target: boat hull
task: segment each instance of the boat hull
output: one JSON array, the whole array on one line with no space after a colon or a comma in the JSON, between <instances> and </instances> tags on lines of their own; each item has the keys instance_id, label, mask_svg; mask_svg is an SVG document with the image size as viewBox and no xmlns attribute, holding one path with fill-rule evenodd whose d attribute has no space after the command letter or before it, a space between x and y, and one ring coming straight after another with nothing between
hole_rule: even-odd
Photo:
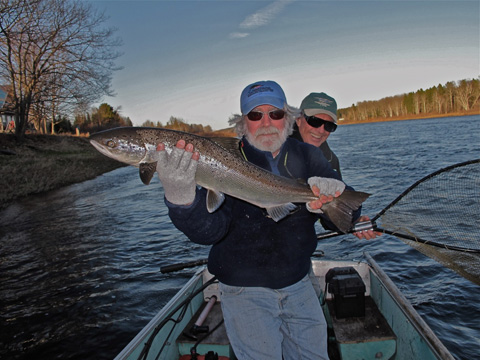
<instances>
[{"instance_id":1,"label":"boat hull","mask_svg":"<svg viewBox=\"0 0 480 360\"><path fill-rule=\"evenodd\" d=\"M337 267L353 267L361 277L365 285L365 295L367 302L373 302L376 313L369 313L368 306L364 317L351 320L337 319L332 314L332 294L326 293L327 302L323 307L330 328L337 334L335 341L339 358L346 360L355 359L391 359L395 360L418 359L444 359L453 360L453 357L398 289L378 265L369 255L365 254L366 262L318 260L312 260L313 271L319 282L320 289L325 289L325 276L329 269ZM186 341L184 333L186 329L190 329L195 318L210 298L214 295L219 297L218 284L214 283L201 290L202 286L213 277L205 268L201 268L188 282L124 349L115 359L119 360L146 359L178 359L183 355L187 355L196 340ZM385 321L387 329L380 335L374 335L370 338L348 338L351 327L378 327L361 321L368 321L372 317L381 318L374 321ZM207 339L205 343L200 343L196 349L198 354L205 354L208 350L230 359L236 359L230 345L217 340L213 341ZM340 336L341 327L346 328L344 337ZM216 304L215 312L221 312L219 304ZM217 330L226 334L223 325ZM176 319L177 323L165 320L169 318ZM357 325L348 325L349 320L352 324L357 321ZM197 290L198 294L192 296ZM338 355L332 355L332 359Z\"/></svg>"}]
</instances>

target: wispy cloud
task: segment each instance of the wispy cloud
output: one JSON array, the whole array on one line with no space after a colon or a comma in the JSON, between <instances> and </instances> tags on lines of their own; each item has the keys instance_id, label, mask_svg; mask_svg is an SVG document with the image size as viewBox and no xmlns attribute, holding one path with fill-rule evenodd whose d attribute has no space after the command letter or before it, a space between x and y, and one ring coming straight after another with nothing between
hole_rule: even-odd
<instances>
[{"instance_id":1,"label":"wispy cloud","mask_svg":"<svg viewBox=\"0 0 480 360\"><path fill-rule=\"evenodd\" d=\"M248 36L249 34L250 33L240 32L234 32L230 34L229 37L233 39L239 38L243 38Z\"/></svg>"},{"instance_id":2,"label":"wispy cloud","mask_svg":"<svg viewBox=\"0 0 480 360\"><path fill-rule=\"evenodd\" d=\"M277 0L265 7L252 14L247 16L242 22L239 26L241 30L250 30L255 29L259 27L267 25L289 4L297 0ZM251 33L245 32L235 32L230 34L230 38L242 38L246 37Z\"/></svg>"}]
</instances>

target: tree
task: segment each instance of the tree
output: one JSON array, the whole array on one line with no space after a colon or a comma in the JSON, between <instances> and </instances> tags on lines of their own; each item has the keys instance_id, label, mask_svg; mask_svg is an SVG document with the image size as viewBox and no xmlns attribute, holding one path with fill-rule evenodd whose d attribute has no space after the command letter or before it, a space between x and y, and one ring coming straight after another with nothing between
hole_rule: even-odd
<instances>
[{"instance_id":1,"label":"tree","mask_svg":"<svg viewBox=\"0 0 480 360\"><path fill-rule=\"evenodd\" d=\"M131 119L127 117L123 117L120 113L120 107L115 109L107 103L103 103L97 108L93 107L88 110L82 107L77 108L75 114L75 119L73 123L75 129L83 133L87 133L94 132L116 127L133 126Z\"/></svg>"},{"instance_id":2,"label":"tree","mask_svg":"<svg viewBox=\"0 0 480 360\"><path fill-rule=\"evenodd\" d=\"M474 79L470 81L464 80L459 81L455 93L455 97L459 105L462 110L468 110L472 108L477 102L479 98L479 80Z\"/></svg>"},{"instance_id":3,"label":"tree","mask_svg":"<svg viewBox=\"0 0 480 360\"><path fill-rule=\"evenodd\" d=\"M110 124L115 122L117 118L118 117L116 112L114 111L113 107L105 103L104 103L102 104L101 104L97 112L100 126L101 125L105 125Z\"/></svg>"},{"instance_id":4,"label":"tree","mask_svg":"<svg viewBox=\"0 0 480 360\"><path fill-rule=\"evenodd\" d=\"M32 106L43 107L43 112L49 112L52 120L56 118L60 109L80 103L91 103L106 95L113 95L111 84L113 72L120 69L114 62L121 55L116 49L121 44L119 39L114 38L114 29L104 27L105 15L94 11L91 4L77 0L2 0L0 7L0 79L12 86L12 96L15 112L16 134L19 139L23 138Z\"/></svg>"},{"instance_id":5,"label":"tree","mask_svg":"<svg viewBox=\"0 0 480 360\"><path fill-rule=\"evenodd\" d=\"M155 127L155 123L154 125L153 121L149 120L146 120L142 125L142 127Z\"/></svg>"},{"instance_id":6,"label":"tree","mask_svg":"<svg viewBox=\"0 0 480 360\"><path fill-rule=\"evenodd\" d=\"M165 127L165 128L170 129L187 132L189 131L189 126L182 118L178 118L173 116L171 116Z\"/></svg>"}]
</instances>

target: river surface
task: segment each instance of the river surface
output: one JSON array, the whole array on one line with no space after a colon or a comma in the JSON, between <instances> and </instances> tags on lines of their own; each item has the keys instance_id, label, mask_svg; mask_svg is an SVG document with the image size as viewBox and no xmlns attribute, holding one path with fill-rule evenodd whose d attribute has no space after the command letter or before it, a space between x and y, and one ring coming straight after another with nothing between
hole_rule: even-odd
<instances>
[{"instance_id":1,"label":"river surface","mask_svg":"<svg viewBox=\"0 0 480 360\"><path fill-rule=\"evenodd\" d=\"M136 167L124 167L91 180L17 202L0 212L0 359L112 359L185 283L196 269L188 269L170 274L160 274L160 266L207 257L208 248L191 243L170 223L163 200L163 189L156 178L149 187L141 184ZM363 213L372 217L417 180L441 168L457 163L480 158L480 116L404 121L342 126L330 136L329 143L340 158L344 180L355 188L373 194L364 204ZM394 237L386 235L369 242L359 241L349 234L320 241L318 247L328 258L361 259L364 251L368 251L383 268L441 340L457 359L480 359L480 288Z\"/></svg>"}]
</instances>

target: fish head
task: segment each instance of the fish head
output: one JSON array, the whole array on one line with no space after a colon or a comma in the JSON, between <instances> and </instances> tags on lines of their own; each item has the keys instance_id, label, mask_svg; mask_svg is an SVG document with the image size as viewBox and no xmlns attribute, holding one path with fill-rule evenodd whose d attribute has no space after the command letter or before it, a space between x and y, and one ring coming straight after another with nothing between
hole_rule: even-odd
<instances>
[{"instance_id":1,"label":"fish head","mask_svg":"<svg viewBox=\"0 0 480 360\"><path fill-rule=\"evenodd\" d=\"M102 154L118 161L135 166L139 166L140 163L145 161L147 154L151 153L151 150L134 128L124 127L126 128L118 128L102 131L92 134L89 138L91 144Z\"/></svg>"}]
</instances>

